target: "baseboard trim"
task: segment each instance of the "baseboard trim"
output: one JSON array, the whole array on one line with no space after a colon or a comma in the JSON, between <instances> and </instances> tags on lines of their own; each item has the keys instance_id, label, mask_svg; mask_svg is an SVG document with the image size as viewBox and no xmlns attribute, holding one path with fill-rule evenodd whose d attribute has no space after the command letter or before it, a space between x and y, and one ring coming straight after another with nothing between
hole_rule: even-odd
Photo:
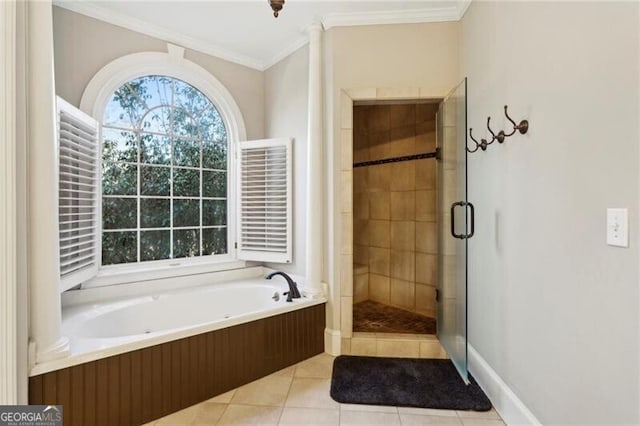
<instances>
[{"instance_id":1,"label":"baseboard trim","mask_svg":"<svg viewBox=\"0 0 640 426\"><path fill-rule=\"evenodd\" d=\"M507 425L542 425L533 414L511 389L470 344L468 347L468 362L469 370L480 386L490 399L496 410Z\"/></svg>"},{"instance_id":2,"label":"baseboard trim","mask_svg":"<svg viewBox=\"0 0 640 426\"><path fill-rule=\"evenodd\" d=\"M341 355L341 334L340 330L336 330L327 328L325 328L324 336L325 346L325 352L334 356Z\"/></svg>"}]
</instances>

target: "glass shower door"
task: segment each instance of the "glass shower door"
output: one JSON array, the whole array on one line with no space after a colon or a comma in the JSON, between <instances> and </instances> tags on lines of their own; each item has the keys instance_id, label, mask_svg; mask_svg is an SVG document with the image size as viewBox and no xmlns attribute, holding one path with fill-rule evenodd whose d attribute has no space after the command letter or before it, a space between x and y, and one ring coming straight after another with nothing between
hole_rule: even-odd
<instances>
[{"instance_id":1,"label":"glass shower door","mask_svg":"<svg viewBox=\"0 0 640 426\"><path fill-rule=\"evenodd\" d=\"M439 149L439 158L437 164L437 173L439 185L437 209L438 213L438 240L439 244L437 301L438 307L437 333L440 341L464 381L469 384L467 365L467 270L468 240L473 234L473 207L467 200L467 159L466 86L466 78L440 104L437 116L437 145Z\"/></svg>"}]
</instances>

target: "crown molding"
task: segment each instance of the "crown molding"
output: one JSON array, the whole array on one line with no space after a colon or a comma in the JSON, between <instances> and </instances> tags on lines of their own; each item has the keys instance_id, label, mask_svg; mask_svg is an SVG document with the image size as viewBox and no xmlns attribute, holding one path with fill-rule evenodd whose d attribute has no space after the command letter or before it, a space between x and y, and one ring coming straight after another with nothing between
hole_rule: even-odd
<instances>
[{"instance_id":1,"label":"crown molding","mask_svg":"<svg viewBox=\"0 0 640 426\"><path fill-rule=\"evenodd\" d=\"M466 12L471 4L472 0L461 0L458 4L458 20L461 20L464 16Z\"/></svg>"},{"instance_id":2,"label":"crown molding","mask_svg":"<svg viewBox=\"0 0 640 426\"><path fill-rule=\"evenodd\" d=\"M91 3L80 1L53 0L54 5L101 21L127 29L190 49L260 71L266 70L308 43L308 38L306 34L295 39L276 54L267 60L259 59L237 53L203 40L187 36L160 26L154 25L142 20L109 10ZM359 12L333 13L321 17L320 22L325 30L335 27L350 26L397 24L459 21L464 15L472 0L460 0L448 7L391 11Z\"/></svg>"},{"instance_id":3,"label":"crown molding","mask_svg":"<svg viewBox=\"0 0 640 426\"><path fill-rule=\"evenodd\" d=\"M457 21L460 19L461 7L457 4L448 7L425 9L418 9L390 11L359 12L355 12L328 14L322 18L323 27L327 30L334 27L372 25L401 24ZM468 4L464 7L465 11Z\"/></svg>"},{"instance_id":4,"label":"crown molding","mask_svg":"<svg viewBox=\"0 0 640 426\"><path fill-rule=\"evenodd\" d=\"M213 56L251 68L261 71L265 69L264 61L258 60L249 56L236 53L211 43L202 40L187 36L175 31L170 30L160 26L154 25L139 19L130 17L120 13L111 11L98 6L81 1L71 1L53 0L54 5L101 21L140 33L193 50Z\"/></svg>"},{"instance_id":5,"label":"crown molding","mask_svg":"<svg viewBox=\"0 0 640 426\"><path fill-rule=\"evenodd\" d=\"M302 35L287 46L275 55L265 62L263 70L265 70L271 67L279 62L296 51L309 43L309 39L307 35Z\"/></svg>"}]
</instances>

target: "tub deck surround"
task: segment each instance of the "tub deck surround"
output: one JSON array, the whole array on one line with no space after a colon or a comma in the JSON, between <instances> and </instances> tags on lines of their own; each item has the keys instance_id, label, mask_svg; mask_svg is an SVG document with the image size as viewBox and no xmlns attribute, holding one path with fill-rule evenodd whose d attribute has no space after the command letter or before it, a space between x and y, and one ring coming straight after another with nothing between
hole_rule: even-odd
<instances>
[{"instance_id":1,"label":"tub deck surround","mask_svg":"<svg viewBox=\"0 0 640 426\"><path fill-rule=\"evenodd\" d=\"M83 295L74 295L64 308L62 318L62 334L68 338L70 343L70 356L46 363L36 364L30 372L32 376L171 341L258 320L325 303L327 299L305 297L287 303L283 293L289 289L285 281L277 279L267 280L263 278L263 268L259 268L260 275L233 281L165 291L125 298L121 297L103 302L95 302L95 294L89 294L86 300L82 300ZM303 279L295 277L303 293L305 289ZM277 292L278 300L272 298Z\"/></svg>"},{"instance_id":2,"label":"tub deck surround","mask_svg":"<svg viewBox=\"0 0 640 426\"><path fill-rule=\"evenodd\" d=\"M325 307L322 303L248 322L195 335L49 372L31 377L29 383L29 404L60 404L64 406L64 425L134 425L146 423L226 392L323 352L324 348ZM164 316L172 316L165 311Z\"/></svg>"}]
</instances>

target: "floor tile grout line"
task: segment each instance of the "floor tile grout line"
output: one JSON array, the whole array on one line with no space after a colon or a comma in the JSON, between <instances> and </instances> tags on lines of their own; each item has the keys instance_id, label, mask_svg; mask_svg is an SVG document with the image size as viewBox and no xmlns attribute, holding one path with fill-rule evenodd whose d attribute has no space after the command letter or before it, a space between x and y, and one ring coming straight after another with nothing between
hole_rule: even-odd
<instances>
[{"instance_id":1,"label":"floor tile grout line","mask_svg":"<svg viewBox=\"0 0 640 426\"><path fill-rule=\"evenodd\" d=\"M260 407L284 407L284 403L280 404L264 404L246 403L229 403L225 405L243 406Z\"/></svg>"},{"instance_id":2,"label":"floor tile grout line","mask_svg":"<svg viewBox=\"0 0 640 426\"><path fill-rule=\"evenodd\" d=\"M280 406L280 412L278 416L278 421L277 419L276 425L280 425L280 424L284 410L284 404L281 408Z\"/></svg>"},{"instance_id":3,"label":"floor tile grout line","mask_svg":"<svg viewBox=\"0 0 640 426\"><path fill-rule=\"evenodd\" d=\"M224 416L230 404L228 402L226 405L225 403L225 408L220 416L215 423L216 426L220 424L220 422Z\"/></svg>"},{"instance_id":4,"label":"floor tile grout line","mask_svg":"<svg viewBox=\"0 0 640 426\"><path fill-rule=\"evenodd\" d=\"M283 413L290 395L291 389L294 381L296 377L297 367L299 363L292 365L293 369L293 370L290 383L289 382L289 387L282 405L282 408L279 419L277 424L279 425L281 421Z\"/></svg>"}]
</instances>

